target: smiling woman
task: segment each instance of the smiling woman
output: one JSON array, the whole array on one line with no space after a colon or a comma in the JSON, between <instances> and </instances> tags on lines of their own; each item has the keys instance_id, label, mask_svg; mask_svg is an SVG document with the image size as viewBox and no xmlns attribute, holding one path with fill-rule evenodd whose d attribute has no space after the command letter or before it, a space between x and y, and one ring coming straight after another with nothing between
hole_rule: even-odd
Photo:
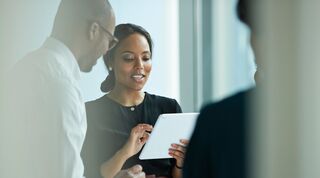
<instances>
[{"instance_id":1,"label":"smiling woman","mask_svg":"<svg viewBox=\"0 0 320 178\"><path fill-rule=\"evenodd\" d=\"M109 52L104 56L104 61L107 67L109 74L105 81L101 84L101 90L104 92L108 92L112 90L116 91L120 89L124 86L134 89L134 88L138 89L144 86L149 76L151 69L152 65L151 61L152 47L152 41L149 33L142 28L138 26L131 24L122 24L117 26L115 32L115 36L119 39L121 44L117 45L117 49L107 51ZM115 84L115 78L117 78L119 82ZM120 70L112 70L116 68Z\"/></svg>"},{"instance_id":2,"label":"smiling woman","mask_svg":"<svg viewBox=\"0 0 320 178\"><path fill-rule=\"evenodd\" d=\"M152 54L152 64L153 66L152 73L149 77L148 81L144 88L151 93L157 93L157 94L174 98L180 103L180 81L179 66L180 60L179 55L179 39L178 28L179 24L178 20L179 16L178 11L178 0L163 0L159 1L141 0L130 1L126 0L109 0L110 4L113 6L116 18L116 25L118 24L129 23L138 24L148 30L156 47ZM97 63L91 72L82 75L80 83L84 98L85 101L90 101L105 95L101 91L99 87L101 83L106 77L106 69L102 59L102 58L97 61ZM100 23L106 27L104 22ZM109 33L113 31L108 29Z\"/></svg>"},{"instance_id":3,"label":"smiling woman","mask_svg":"<svg viewBox=\"0 0 320 178\"><path fill-rule=\"evenodd\" d=\"M114 35L119 41L114 48L110 49L103 58L109 74L105 80L101 83L101 90L107 94L96 100L86 103L88 125L88 129L82 153L83 158L86 169L85 173L86 177L100 177L100 169L103 168L101 175L104 177L113 177L118 171L132 166L136 164L140 164L147 175L159 177L176 178L181 177L181 168L183 164L185 146L182 146L183 143L173 143L174 147L168 149L168 154L176 159L147 160L141 161L138 157L143 146L148 139L150 133L159 115L165 113L177 113L182 112L180 106L176 100L148 93L143 91L144 87L148 80L152 67L152 41L148 32L142 27L132 24L121 24L116 26Z\"/></svg>"}]
</instances>

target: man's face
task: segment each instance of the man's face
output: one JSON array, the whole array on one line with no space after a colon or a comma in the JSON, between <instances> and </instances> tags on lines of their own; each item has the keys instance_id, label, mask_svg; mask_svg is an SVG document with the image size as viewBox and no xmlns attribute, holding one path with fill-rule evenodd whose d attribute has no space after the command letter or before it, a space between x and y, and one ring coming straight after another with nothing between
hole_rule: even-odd
<instances>
[{"instance_id":1,"label":"man's face","mask_svg":"<svg viewBox=\"0 0 320 178\"><path fill-rule=\"evenodd\" d=\"M259 47L258 38L255 34L253 30L251 30L251 36L250 38L251 46L253 50L255 58L255 62L257 66L257 69L255 73L254 77L256 84L257 82L258 84L261 79L262 73L261 71L263 67L262 66L262 60L261 62L260 58L259 54L260 56Z\"/></svg>"},{"instance_id":2,"label":"man's face","mask_svg":"<svg viewBox=\"0 0 320 178\"><path fill-rule=\"evenodd\" d=\"M113 45L116 41L115 37L113 35L115 27L115 19L113 15L108 19L107 19L103 22L97 22L96 24L98 29L98 33L93 35L97 35L89 42L91 44L87 46L89 46L89 50L87 55L82 58L80 65L80 70L83 72L90 72L95 64L96 64L98 59L108 51Z\"/></svg>"}]
</instances>

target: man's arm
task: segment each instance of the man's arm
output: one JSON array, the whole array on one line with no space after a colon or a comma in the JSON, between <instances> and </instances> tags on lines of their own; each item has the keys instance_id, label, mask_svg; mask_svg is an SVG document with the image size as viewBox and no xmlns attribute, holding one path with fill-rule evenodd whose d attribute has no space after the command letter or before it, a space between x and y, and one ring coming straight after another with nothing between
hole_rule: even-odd
<instances>
[{"instance_id":1,"label":"man's arm","mask_svg":"<svg viewBox=\"0 0 320 178\"><path fill-rule=\"evenodd\" d=\"M37 118L44 120L42 128L47 131L42 139L44 142L41 149L48 151L47 157L49 161L43 163L46 170L55 175L57 174L62 178L78 178L83 177L84 168L80 154L86 131L86 120L84 104L82 100L80 90L77 86L72 84L69 80L59 79L52 79L52 81L46 82L46 84L42 98L44 107L38 112L42 114ZM41 103L37 104L41 106Z\"/></svg>"}]
</instances>

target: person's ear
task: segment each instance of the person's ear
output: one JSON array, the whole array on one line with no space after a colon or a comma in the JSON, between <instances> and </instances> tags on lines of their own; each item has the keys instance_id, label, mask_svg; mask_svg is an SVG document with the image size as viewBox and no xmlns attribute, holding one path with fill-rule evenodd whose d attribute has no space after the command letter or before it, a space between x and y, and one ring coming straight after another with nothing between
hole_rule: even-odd
<instances>
[{"instance_id":1,"label":"person's ear","mask_svg":"<svg viewBox=\"0 0 320 178\"><path fill-rule=\"evenodd\" d=\"M94 40L94 39L98 38L99 34L99 24L97 22L93 22L90 27L89 30L89 38L90 40Z\"/></svg>"}]
</instances>

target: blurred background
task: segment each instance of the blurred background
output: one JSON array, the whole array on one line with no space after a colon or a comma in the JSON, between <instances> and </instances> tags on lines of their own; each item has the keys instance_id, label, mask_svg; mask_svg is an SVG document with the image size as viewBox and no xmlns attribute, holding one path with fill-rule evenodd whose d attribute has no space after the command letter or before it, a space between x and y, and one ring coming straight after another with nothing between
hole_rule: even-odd
<instances>
[{"instance_id":1,"label":"blurred background","mask_svg":"<svg viewBox=\"0 0 320 178\"><path fill-rule=\"evenodd\" d=\"M126 0L110 0L116 15L116 23L135 23L147 29L154 41L153 70L145 88L148 92L174 98L178 100L185 112L198 111L204 103L215 100L219 100L233 93L253 85L253 74L255 70L251 49L248 43L248 30L236 19L235 10L236 0L225 1L163 0L136 0L132 1ZM0 32L1 38L0 44L1 54L1 75L27 53L39 47L51 33L53 22L60 0L1 0L0 20L1 24ZM101 96L100 85L107 75L103 60L99 59L97 64L90 73L83 73L81 83L85 101L93 100Z\"/></svg>"},{"instance_id":2,"label":"blurred background","mask_svg":"<svg viewBox=\"0 0 320 178\"><path fill-rule=\"evenodd\" d=\"M259 5L255 11L258 17L257 25L264 31L259 51L259 55L265 67L264 75L265 79L262 91L256 99L258 107L253 107L255 122L253 152L254 158L253 163L254 167L252 171L253 177L269 178L318 178L320 174L320 116L320 99L319 95L320 87L319 75L320 59L320 24L318 20L320 1L308 0L300 1L280 0L269 0L261 1L257 0ZM177 99L185 112L198 111L205 103L218 101L235 93L254 86L253 75L256 69L253 52L250 45L249 30L235 17L235 10L236 0L110 0L116 15L117 23L134 23L142 26L150 32L154 42L153 70L145 90L149 92ZM60 0L0 0L0 77L6 77L5 72L11 68L14 63L20 59L27 53L39 47L50 34L55 14ZM85 101L94 100L104 94L100 92L100 83L108 75L101 58L91 73L83 73L81 83Z\"/></svg>"}]
</instances>

